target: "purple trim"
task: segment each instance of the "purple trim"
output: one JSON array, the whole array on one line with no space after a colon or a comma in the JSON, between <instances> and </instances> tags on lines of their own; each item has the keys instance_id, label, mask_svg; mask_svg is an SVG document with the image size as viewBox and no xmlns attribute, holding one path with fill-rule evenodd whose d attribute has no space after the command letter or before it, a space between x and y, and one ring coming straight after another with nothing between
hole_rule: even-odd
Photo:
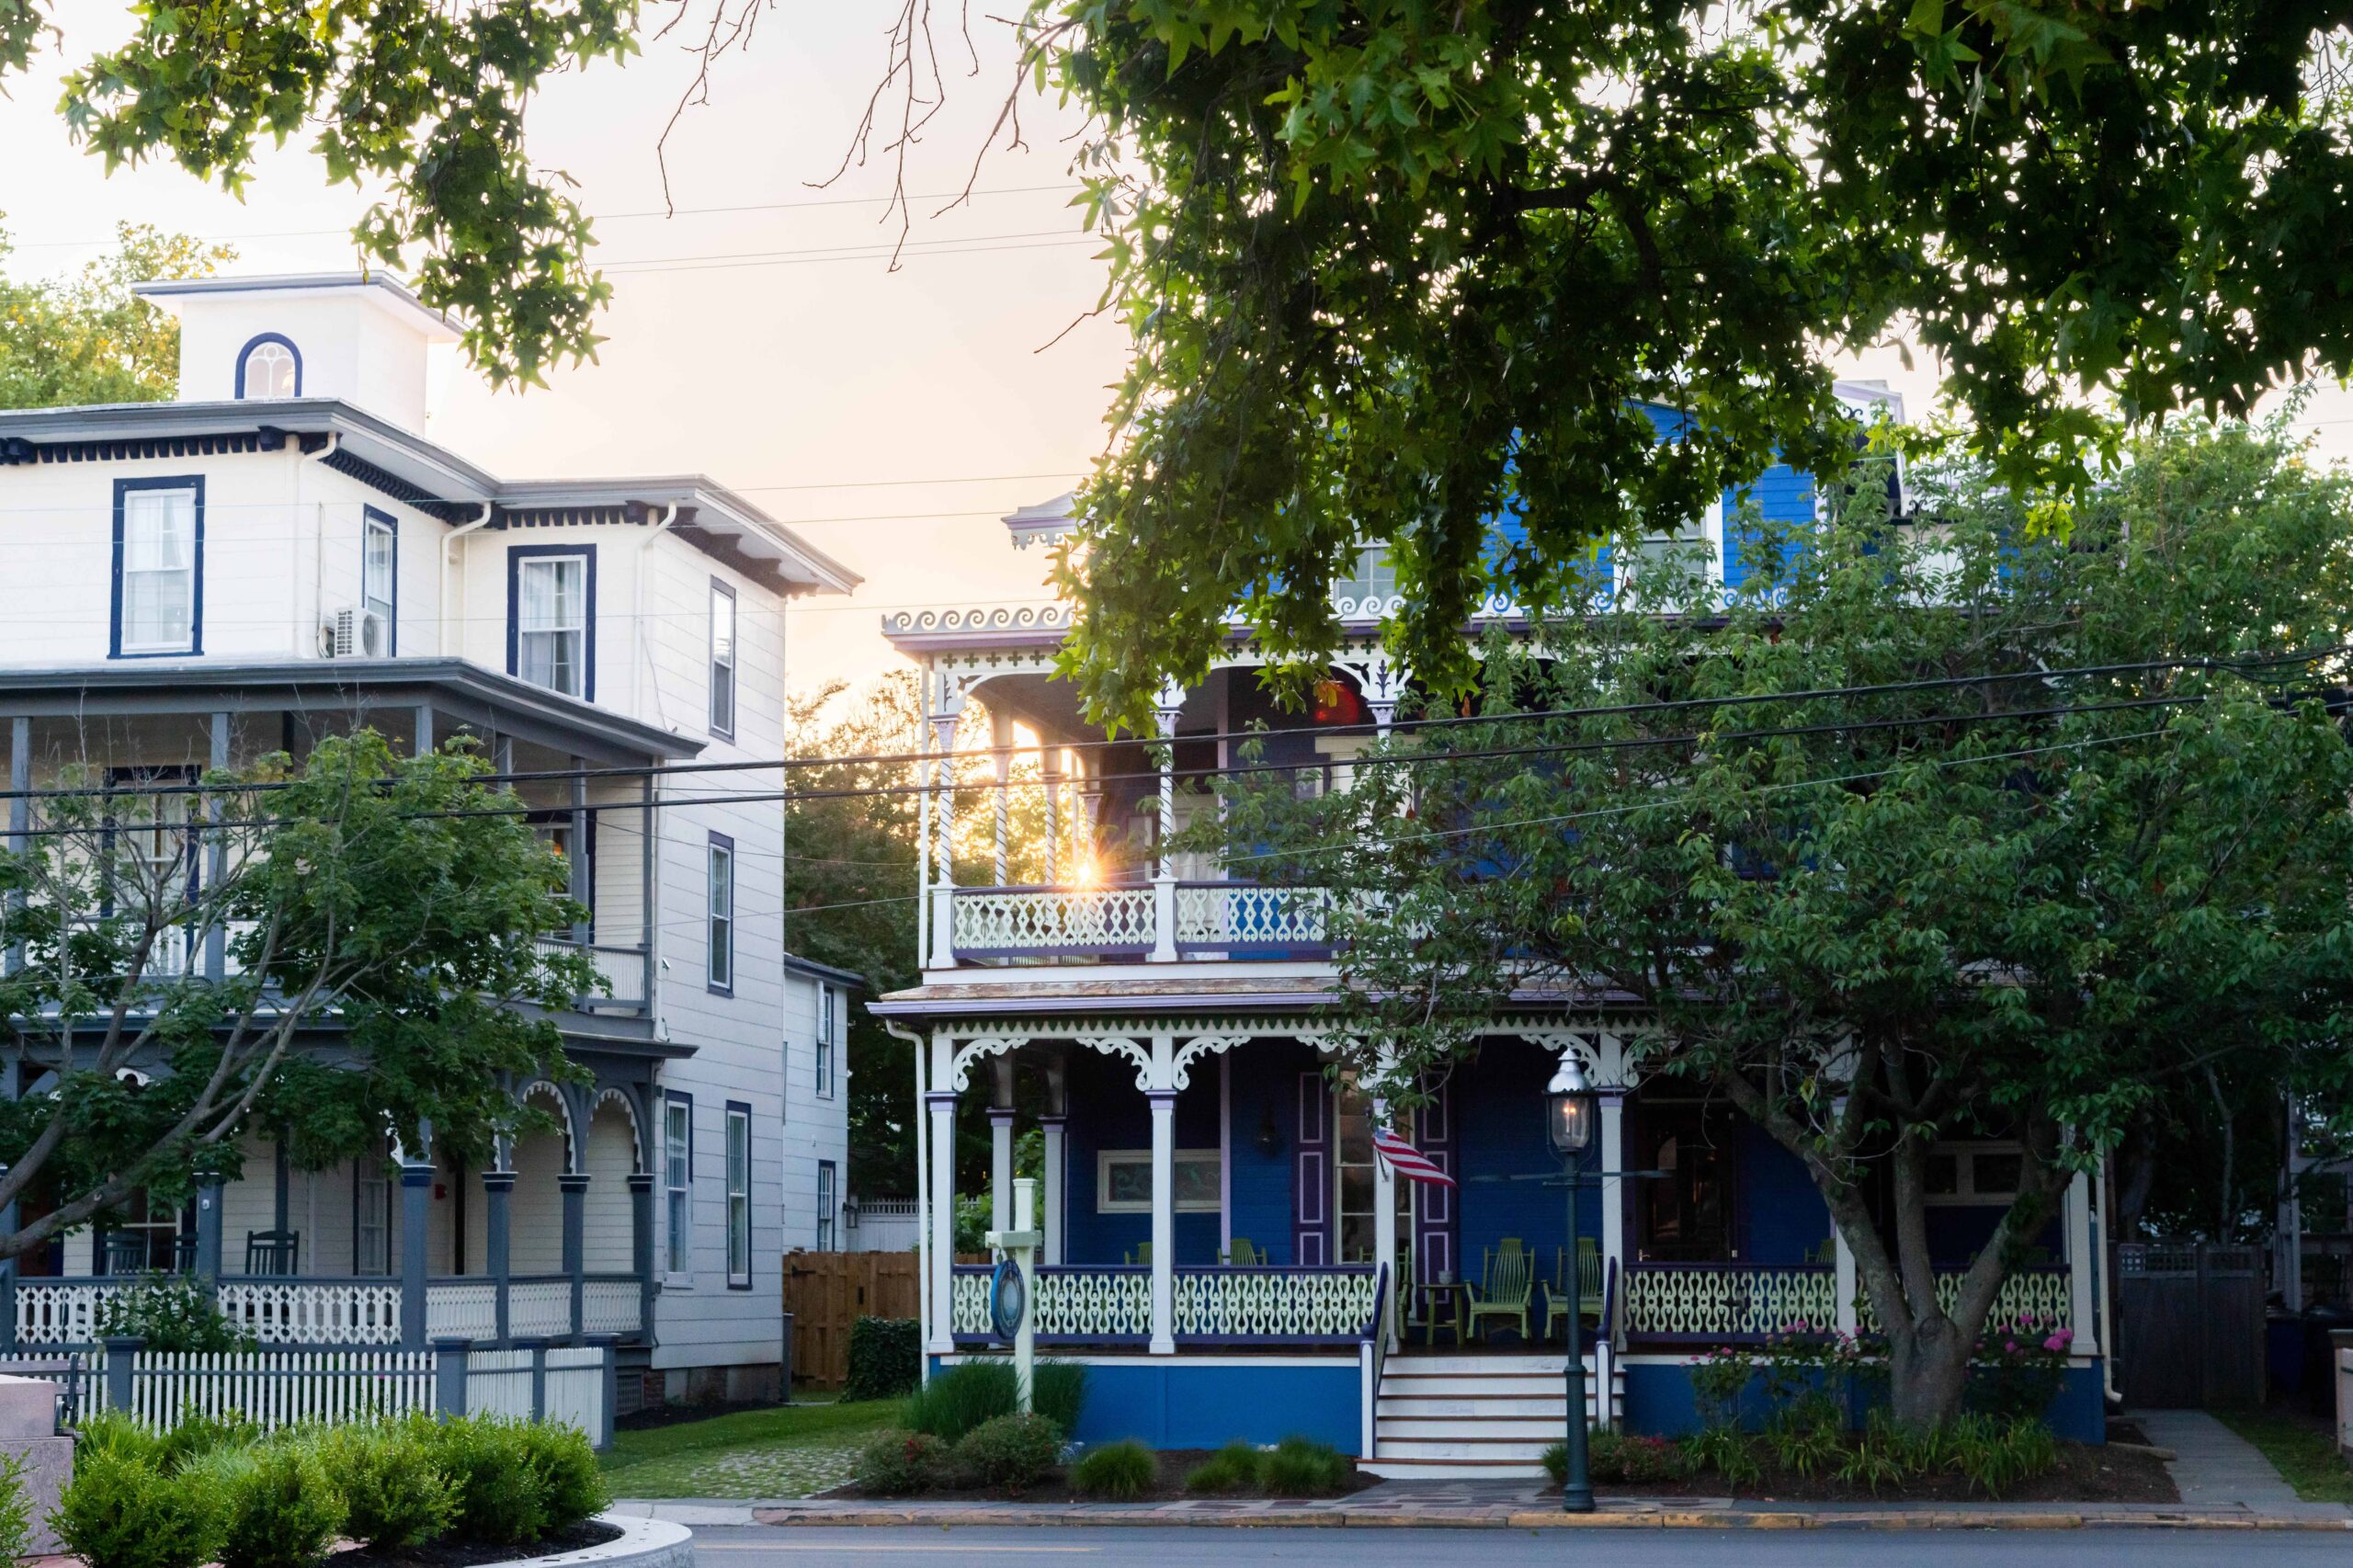
<instances>
[{"instance_id":1,"label":"purple trim","mask_svg":"<svg viewBox=\"0 0 2353 1568\"><path fill-rule=\"evenodd\" d=\"M1415 1285L1426 1284L1459 1268L1459 1207L1457 1190L1428 1183L1417 1190L1414 1247ZM1451 1103L1451 1077L1428 1086L1428 1097L1416 1114L1416 1147L1449 1175L1456 1174L1458 1145Z\"/></svg>"},{"instance_id":2,"label":"purple trim","mask_svg":"<svg viewBox=\"0 0 2353 1568\"><path fill-rule=\"evenodd\" d=\"M953 1107L960 1097L958 1092L951 1090L931 1090L925 1093L924 1099L926 1106L935 1109L943 1105Z\"/></svg>"},{"instance_id":3,"label":"purple trim","mask_svg":"<svg viewBox=\"0 0 2353 1568\"><path fill-rule=\"evenodd\" d=\"M1178 1091L1172 1089L1152 1089L1145 1091L1145 1098L1156 1107L1164 1103L1173 1105L1178 1097Z\"/></svg>"},{"instance_id":4,"label":"purple trim","mask_svg":"<svg viewBox=\"0 0 2353 1568\"><path fill-rule=\"evenodd\" d=\"M1300 1074L1293 1159L1293 1265L1313 1268L1326 1265L1331 1257L1331 1142L1329 1086L1321 1070Z\"/></svg>"},{"instance_id":5,"label":"purple trim","mask_svg":"<svg viewBox=\"0 0 2353 1568\"><path fill-rule=\"evenodd\" d=\"M999 1108L994 1107L989 1109L988 1116L992 1128L1001 1125L1009 1127L1014 1123L1016 1113L1013 1108Z\"/></svg>"}]
</instances>

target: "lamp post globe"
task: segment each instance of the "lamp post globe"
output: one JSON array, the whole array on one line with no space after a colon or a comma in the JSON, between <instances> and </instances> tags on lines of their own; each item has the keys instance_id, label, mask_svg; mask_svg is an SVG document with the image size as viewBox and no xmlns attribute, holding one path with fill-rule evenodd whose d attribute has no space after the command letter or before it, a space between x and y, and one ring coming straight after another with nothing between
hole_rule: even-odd
<instances>
[{"instance_id":1,"label":"lamp post globe","mask_svg":"<svg viewBox=\"0 0 2353 1568\"><path fill-rule=\"evenodd\" d=\"M1597 1116L1597 1098L1574 1052L1564 1052L1560 1066L1546 1088L1547 1138L1563 1161L1567 1199L1567 1250L1563 1273L1570 1299L1566 1321L1564 1470L1562 1509L1570 1513L1591 1513L1595 1507L1588 1462L1586 1377L1581 1342L1582 1271L1579 1260L1578 1208L1582 1158L1591 1141Z\"/></svg>"}]
</instances>

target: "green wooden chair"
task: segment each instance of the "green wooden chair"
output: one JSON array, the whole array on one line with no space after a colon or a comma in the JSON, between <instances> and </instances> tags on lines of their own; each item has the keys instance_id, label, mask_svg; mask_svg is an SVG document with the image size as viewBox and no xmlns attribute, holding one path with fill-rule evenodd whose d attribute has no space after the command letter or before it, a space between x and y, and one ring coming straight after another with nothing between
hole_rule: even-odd
<instances>
[{"instance_id":1,"label":"green wooden chair","mask_svg":"<svg viewBox=\"0 0 2353 1568\"><path fill-rule=\"evenodd\" d=\"M1533 1281L1532 1259L1518 1237L1505 1237L1496 1248L1483 1251L1483 1282L1470 1292L1468 1324L1470 1332L1484 1340L1486 1331L1481 1326L1489 1318L1515 1321L1523 1343L1530 1338L1529 1320Z\"/></svg>"},{"instance_id":2,"label":"green wooden chair","mask_svg":"<svg viewBox=\"0 0 2353 1568\"><path fill-rule=\"evenodd\" d=\"M1147 1241L1140 1244L1125 1255L1125 1262L1130 1265L1150 1266L1153 1261L1153 1244Z\"/></svg>"},{"instance_id":3,"label":"green wooden chair","mask_svg":"<svg viewBox=\"0 0 2353 1568\"><path fill-rule=\"evenodd\" d=\"M1813 1265L1835 1265L1836 1260L1837 1244L1835 1237L1825 1239L1806 1250L1804 1261Z\"/></svg>"},{"instance_id":4,"label":"green wooden chair","mask_svg":"<svg viewBox=\"0 0 2353 1568\"><path fill-rule=\"evenodd\" d=\"M1577 1238L1577 1302L1581 1315L1598 1324L1603 1306L1603 1269L1597 1242L1588 1236ZM1549 1340L1556 1323L1564 1327L1571 1302L1566 1277L1567 1249L1556 1249L1556 1268L1547 1284L1546 1336Z\"/></svg>"},{"instance_id":5,"label":"green wooden chair","mask_svg":"<svg viewBox=\"0 0 2353 1568\"><path fill-rule=\"evenodd\" d=\"M1263 1249L1256 1248L1252 1241L1245 1237L1236 1236L1233 1238L1222 1259L1226 1265L1239 1267L1265 1267L1268 1261Z\"/></svg>"}]
</instances>

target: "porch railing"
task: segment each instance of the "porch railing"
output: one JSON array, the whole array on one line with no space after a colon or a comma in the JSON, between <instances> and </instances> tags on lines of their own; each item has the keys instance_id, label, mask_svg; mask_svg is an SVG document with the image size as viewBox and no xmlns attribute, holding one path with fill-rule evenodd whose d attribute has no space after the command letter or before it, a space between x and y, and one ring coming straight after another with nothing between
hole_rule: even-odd
<instances>
[{"instance_id":1,"label":"porch railing","mask_svg":"<svg viewBox=\"0 0 2353 1568\"><path fill-rule=\"evenodd\" d=\"M1120 959L1139 961L1156 957L1319 958L1329 955L1331 895L1326 889L1273 886L1228 880L1129 884L1107 887L1033 886L956 888L945 904L949 954L956 963L1052 959L1084 961Z\"/></svg>"},{"instance_id":2,"label":"porch railing","mask_svg":"<svg viewBox=\"0 0 2353 1568\"><path fill-rule=\"evenodd\" d=\"M1835 1265L1751 1266L1736 1264L1632 1263L1625 1268L1624 1335L1633 1341L1700 1344L1753 1342L1793 1331L1828 1332L1839 1320ZM2035 1267L2014 1271L2004 1283L1987 1323L1990 1330L2047 1334L2072 1322L2072 1282L2064 1267ZM1958 1301L1963 1272L1938 1271L1936 1287L1940 1303L1949 1312ZM1855 1306L1856 1329L1866 1335L1879 1331L1870 1297L1859 1292Z\"/></svg>"},{"instance_id":3,"label":"porch railing","mask_svg":"<svg viewBox=\"0 0 2353 1568\"><path fill-rule=\"evenodd\" d=\"M646 992L646 950L643 947L575 942L564 934L540 937L535 944L540 953L549 956L578 956L587 958L597 971L599 985L579 997L582 1006L603 1004L617 1007L642 1006Z\"/></svg>"},{"instance_id":4,"label":"porch railing","mask_svg":"<svg viewBox=\"0 0 2353 1568\"><path fill-rule=\"evenodd\" d=\"M1359 1340L1374 1319L1376 1283L1371 1265L1327 1267L1177 1267L1173 1271L1172 1333L1178 1345L1348 1346ZM1038 1267L1031 1306L1040 1345L1141 1346L1151 1340L1152 1267L1139 1265ZM983 1344L993 1338L988 1308L990 1266L959 1265L951 1270L950 1326L958 1343Z\"/></svg>"},{"instance_id":5,"label":"porch railing","mask_svg":"<svg viewBox=\"0 0 2353 1568\"><path fill-rule=\"evenodd\" d=\"M398 1346L402 1343L404 1288L398 1280L383 1278L229 1277L217 1280L213 1295L223 1315L262 1347L317 1349ZM643 1332L643 1290L637 1276L604 1274L583 1278L581 1323L574 1324L569 1276L517 1277L508 1283L508 1335L517 1339L560 1339L596 1335L631 1338ZM30 1351L93 1347L104 1337L103 1305L108 1295L154 1281L154 1275L17 1280L11 1310L16 1346ZM493 1342L497 1336L497 1284L486 1276L436 1279L426 1286L426 1338Z\"/></svg>"}]
</instances>

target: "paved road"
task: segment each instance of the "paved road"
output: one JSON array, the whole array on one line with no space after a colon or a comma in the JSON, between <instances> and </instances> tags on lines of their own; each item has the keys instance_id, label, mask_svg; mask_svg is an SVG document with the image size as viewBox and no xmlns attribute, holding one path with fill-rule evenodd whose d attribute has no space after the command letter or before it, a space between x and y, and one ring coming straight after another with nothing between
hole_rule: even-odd
<instances>
[{"instance_id":1,"label":"paved road","mask_svg":"<svg viewBox=\"0 0 2353 1568\"><path fill-rule=\"evenodd\" d=\"M695 1532L699 1568L815 1568L823 1562L873 1568L1179 1568L1213 1561L1221 1568L1279 1564L1311 1568L1529 1568L1532 1561L1573 1562L1575 1568L2204 1568L2222 1563L2274 1568L2345 1568L2353 1556L2345 1533L2098 1529L2045 1533L2018 1531L1864 1533L1693 1530L1538 1532L1515 1530L1110 1528L699 1528Z\"/></svg>"}]
</instances>

